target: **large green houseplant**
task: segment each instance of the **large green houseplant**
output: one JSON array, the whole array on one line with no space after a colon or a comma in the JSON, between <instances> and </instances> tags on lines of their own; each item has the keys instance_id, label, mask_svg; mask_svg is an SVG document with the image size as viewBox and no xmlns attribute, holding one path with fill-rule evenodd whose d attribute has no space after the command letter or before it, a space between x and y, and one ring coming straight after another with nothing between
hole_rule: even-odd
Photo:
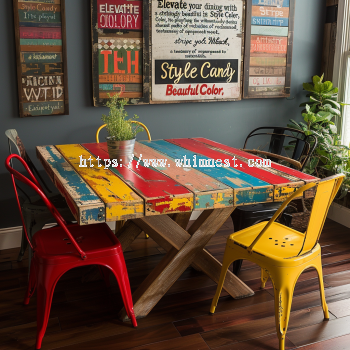
<instances>
[{"instance_id":1,"label":"large green houseplant","mask_svg":"<svg viewBox=\"0 0 350 350\"><path fill-rule=\"evenodd\" d=\"M138 116L134 114L134 117L127 119L128 115L125 109L125 106L129 100L121 98L118 93L113 96L108 95L110 99L106 104L109 109L109 115L102 115L102 119L105 124L108 134L107 141L108 151L111 159L116 159L121 164L125 164L129 163L132 157L137 133L143 130L137 123Z\"/></svg>"},{"instance_id":2,"label":"large green houseplant","mask_svg":"<svg viewBox=\"0 0 350 350\"><path fill-rule=\"evenodd\" d=\"M325 177L330 174L344 173L346 177L343 183L340 196L345 196L350 187L350 170L349 147L341 144L335 121L336 117L341 117L341 106L345 104L338 102L338 89L333 86L332 82L328 81L323 82L323 74L322 77L314 76L312 83L304 83L303 87L308 93L309 101L302 103L299 107L306 107L302 112L304 122L297 122L291 119L288 126L303 131L307 135L314 135L317 139L317 146L304 171L310 174L313 174L319 177ZM286 148L294 148L293 143Z\"/></svg>"}]
</instances>

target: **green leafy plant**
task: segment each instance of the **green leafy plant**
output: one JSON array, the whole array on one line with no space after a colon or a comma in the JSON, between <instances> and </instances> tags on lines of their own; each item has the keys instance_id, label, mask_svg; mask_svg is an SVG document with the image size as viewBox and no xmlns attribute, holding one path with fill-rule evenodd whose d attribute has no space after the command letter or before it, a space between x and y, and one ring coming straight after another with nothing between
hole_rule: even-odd
<instances>
[{"instance_id":1,"label":"green leafy plant","mask_svg":"<svg viewBox=\"0 0 350 350\"><path fill-rule=\"evenodd\" d=\"M345 104L338 101L338 89L333 87L333 83L329 81L323 82L324 75L323 77L314 76L312 83L304 83L303 88L308 92L309 101L301 104L300 107L306 107L302 112L304 122L297 122L291 119L288 126L302 131L307 135L314 135L317 140L317 146L311 158L304 169L305 172L321 177L325 177L330 174L344 173L346 178L342 186L342 195L344 197L350 187L350 170L349 147L341 145L340 138L337 132L337 128L334 122L336 117L341 117L341 106ZM294 149L294 144L292 143L285 148L290 149Z\"/></svg>"},{"instance_id":2,"label":"green leafy plant","mask_svg":"<svg viewBox=\"0 0 350 350\"><path fill-rule=\"evenodd\" d=\"M105 104L110 110L108 115L102 115L102 121L106 124L106 128L109 136L113 141L121 141L130 140L135 138L137 133L143 130L140 126L133 122L140 118L135 114L133 118L126 119L128 115L125 109L125 106L129 100L125 99L121 99L119 94L115 94L112 98L108 93L109 101Z\"/></svg>"}]
</instances>

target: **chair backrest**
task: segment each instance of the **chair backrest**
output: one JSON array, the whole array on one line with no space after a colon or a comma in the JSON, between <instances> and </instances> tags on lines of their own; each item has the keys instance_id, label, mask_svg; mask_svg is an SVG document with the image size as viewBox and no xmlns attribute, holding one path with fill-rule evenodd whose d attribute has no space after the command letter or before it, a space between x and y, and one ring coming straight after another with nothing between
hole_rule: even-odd
<instances>
[{"instance_id":1,"label":"chair backrest","mask_svg":"<svg viewBox=\"0 0 350 350\"><path fill-rule=\"evenodd\" d=\"M318 241L321 234L328 211L331 204L339 189L344 178L344 174L339 174L327 178L323 180L321 180L317 186L316 193L313 204L310 217L309 223L305 235L304 243L299 255L303 254L311 250L315 246Z\"/></svg>"},{"instance_id":2,"label":"chair backrest","mask_svg":"<svg viewBox=\"0 0 350 350\"><path fill-rule=\"evenodd\" d=\"M247 145L248 140L252 138L257 136L268 135L270 136L270 140L268 148L268 153L272 153L267 157L273 161L277 162L280 158L275 158L271 155L273 154L281 156L283 152L286 140L289 140L289 143L292 142L294 147L292 155L288 158L301 162L301 168L298 170L303 170L303 169L313 152L317 145L317 138L313 135L305 135L305 133L299 130L291 128L285 127L259 127L250 132L245 141L244 146L245 150Z\"/></svg>"},{"instance_id":3,"label":"chair backrest","mask_svg":"<svg viewBox=\"0 0 350 350\"><path fill-rule=\"evenodd\" d=\"M6 135L8 139L9 151L10 154L13 154L11 144L13 144L16 148L18 153L25 161L29 167L32 172L36 174L45 188L50 194L51 192L44 180L42 178L39 172L31 160L23 144L21 139L20 139L16 130L14 129L9 129L5 131L5 135ZM28 198L29 198L28 194L23 190L24 189L19 188L24 195Z\"/></svg>"},{"instance_id":4,"label":"chair backrest","mask_svg":"<svg viewBox=\"0 0 350 350\"><path fill-rule=\"evenodd\" d=\"M137 124L144 128L148 136L149 141L151 141L151 135L147 127L142 123L138 121L129 121L132 123ZM101 126L100 126L97 131L96 134L96 143L99 143L99 134L101 130L105 127L106 127L106 124L105 124Z\"/></svg>"},{"instance_id":5,"label":"chair backrest","mask_svg":"<svg viewBox=\"0 0 350 350\"><path fill-rule=\"evenodd\" d=\"M67 228L66 223L64 219L55 207L49 200L44 193L40 184L35 177L29 167L27 163L19 155L13 154L8 156L5 162L5 166L10 173L20 213L22 222L26 237L31 248L35 251L35 250L29 238L25 224L24 217L23 218L22 208L20 203L16 186L15 179L20 181L34 189L41 198L52 214L57 222L65 232L80 255L82 259L86 259L86 254L80 247L76 241ZM29 176L29 178L23 175L13 168L12 163L12 159L16 159L20 161L26 170Z\"/></svg>"}]
</instances>

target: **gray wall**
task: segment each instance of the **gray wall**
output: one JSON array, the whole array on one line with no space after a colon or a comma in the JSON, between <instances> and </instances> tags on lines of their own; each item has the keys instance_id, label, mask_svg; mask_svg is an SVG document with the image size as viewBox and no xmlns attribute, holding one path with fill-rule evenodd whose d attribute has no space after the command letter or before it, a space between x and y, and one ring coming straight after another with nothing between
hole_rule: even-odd
<instances>
[{"instance_id":1,"label":"gray wall","mask_svg":"<svg viewBox=\"0 0 350 350\"><path fill-rule=\"evenodd\" d=\"M16 206L9 176L3 164L8 152L4 131L9 128L16 128L33 161L41 168L35 156L35 145L93 142L96 129L101 123L101 114L106 112L106 108L93 108L92 102L91 51L90 22L90 0L66 0L67 38L70 116L24 118L20 120L18 113L17 85L12 5L12 0L1 0L0 9L0 41L2 45L0 52L0 103L1 109L0 136L0 228L20 225L20 219ZM245 135L255 127L266 125L286 125L290 118L300 119L300 104L306 94L302 90L302 83L309 80L312 75L320 73L323 31L325 16L325 0L296 0L295 27L292 78L292 94L290 99L268 99L246 100L238 102L201 103L147 106L128 106L129 115L138 114L142 122L146 123L154 139L189 137L201 136L237 147L242 147ZM147 138L143 133L140 137Z\"/></svg>"}]
</instances>

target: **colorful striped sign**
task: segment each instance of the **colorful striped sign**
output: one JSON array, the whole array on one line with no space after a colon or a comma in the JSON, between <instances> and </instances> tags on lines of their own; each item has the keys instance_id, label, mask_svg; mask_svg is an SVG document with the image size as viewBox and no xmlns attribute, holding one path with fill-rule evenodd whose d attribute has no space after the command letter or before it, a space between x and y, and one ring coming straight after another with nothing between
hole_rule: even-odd
<instances>
[{"instance_id":1,"label":"colorful striped sign","mask_svg":"<svg viewBox=\"0 0 350 350\"><path fill-rule=\"evenodd\" d=\"M135 83L142 84L143 79L142 75L122 74L107 74L105 75L99 75L99 82L102 83Z\"/></svg>"},{"instance_id":2,"label":"colorful striped sign","mask_svg":"<svg viewBox=\"0 0 350 350\"><path fill-rule=\"evenodd\" d=\"M285 77L250 77L249 80L249 86L284 86L285 84Z\"/></svg>"},{"instance_id":3,"label":"colorful striped sign","mask_svg":"<svg viewBox=\"0 0 350 350\"><path fill-rule=\"evenodd\" d=\"M251 25L251 34L254 35L280 36L288 37L288 28L286 27L263 26L261 26Z\"/></svg>"},{"instance_id":4,"label":"colorful striped sign","mask_svg":"<svg viewBox=\"0 0 350 350\"><path fill-rule=\"evenodd\" d=\"M62 62L62 53L58 52L57 53L37 52L21 52L21 62L26 63L55 63Z\"/></svg>"},{"instance_id":5,"label":"colorful striped sign","mask_svg":"<svg viewBox=\"0 0 350 350\"><path fill-rule=\"evenodd\" d=\"M251 38L251 53L268 53L285 54L287 53L288 41L286 37L276 37L266 36L252 35Z\"/></svg>"},{"instance_id":6,"label":"colorful striped sign","mask_svg":"<svg viewBox=\"0 0 350 350\"><path fill-rule=\"evenodd\" d=\"M31 27L33 28L27 27L20 27L20 38L23 39L62 39L62 37L61 28L41 28Z\"/></svg>"},{"instance_id":7,"label":"colorful striped sign","mask_svg":"<svg viewBox=\"0 0 350 350\"><path fill-rule=\"evenodd\" d=\"M289 21L289 19L287 18L283 18L263 17L252 17L252 25L267 26L271 26L288 27Z\"/></svg>"},{"instance_id":8,"label":"colorful striped sign","mask_svg":"<svg viewBox=\"0 0 350 350\"><path fill-rule=\"evenodd\" d=\"M282 7L289 7L290 3L290 1L288 0L252 0L252 4L258 6L265 6Z\"/></svg>"}]
</instances>

